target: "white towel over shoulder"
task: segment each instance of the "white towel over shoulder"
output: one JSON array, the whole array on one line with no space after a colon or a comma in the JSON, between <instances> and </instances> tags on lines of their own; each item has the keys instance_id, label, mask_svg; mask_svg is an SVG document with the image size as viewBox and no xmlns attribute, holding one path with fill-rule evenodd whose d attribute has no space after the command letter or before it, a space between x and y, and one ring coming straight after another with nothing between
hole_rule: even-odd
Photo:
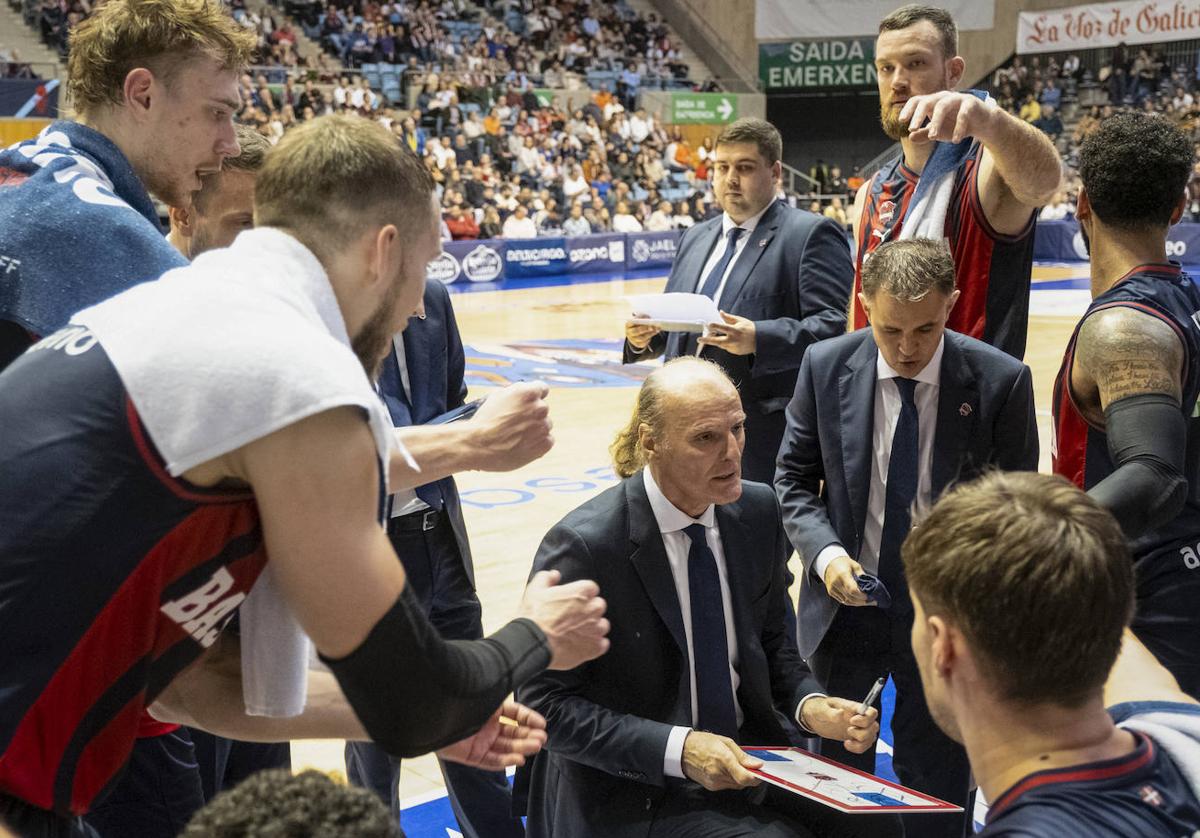
<instances>
[{"instance_id":1,"label":"white towel over shoulder","mask_svg":"<svg viewBox=\"0 0 1200 838\"><path fill-rule=\"evenodd\" d=\"M357 406L366 413L381 461L386 465L394 442L392 423L351 347L345 324L327 275L316 257L294 238L276 229L243 232L229 249L206 252L192 263L76 314L72 322L91 328L112 362L169 472L174 476L310 416L340 406ZM292 716L304 708L309 642L275 588L268 570L241 607L244 688L248 711L259 715Z\"/></svg>"}]
</instances>

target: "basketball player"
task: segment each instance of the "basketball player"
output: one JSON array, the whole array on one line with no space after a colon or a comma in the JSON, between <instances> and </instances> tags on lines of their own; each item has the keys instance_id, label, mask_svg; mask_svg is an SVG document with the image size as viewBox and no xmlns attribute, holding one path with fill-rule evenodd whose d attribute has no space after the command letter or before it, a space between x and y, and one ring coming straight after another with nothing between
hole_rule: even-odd
<instances>
[{"instance_id":1,"label":"basketball player","mask_svg":"<svg viewBox=\"0 0 1200 838\"><path fill-rule=\"evenodd\" d=\"M1112 116L1084 141L1080 154L1081 187L1077 210L1081 231L1090 248L1092 302L1070 340L1054 389L1053 467L1111 511L1129 539L1137 576L1137 607L1131 628L1191 695L1200 697L1200 508L1200 426L1195 414L1200 387L1200 293L1191 279L1165 257L1168 228L1181 218L1195 151L1189 137L1165 118L1140 112Z\"/></svg>"}]
</instances>

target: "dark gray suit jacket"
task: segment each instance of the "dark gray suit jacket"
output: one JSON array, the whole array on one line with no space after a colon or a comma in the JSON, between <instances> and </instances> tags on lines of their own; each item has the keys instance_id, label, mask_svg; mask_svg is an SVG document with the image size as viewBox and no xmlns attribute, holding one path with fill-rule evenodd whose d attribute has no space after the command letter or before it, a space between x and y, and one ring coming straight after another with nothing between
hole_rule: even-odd
<instances>
[{"instance_id":1,"label":"dark gray suit jacket","mask_svg":"<svg viewBox=\"0 0 1200 838\"><path fill-rule=\"evenodd\" d=\"M799 604L799 648L806 658L817 649L839 607L812 572L814 561L824 547L837 542L855 559L861 547L870 490L877 350L870 327L813 346L805 356L787 415L787 431L780 451L775 485L788 534L800 555L805 573ZM1038 438L1030 369L1003 352L974 339L946 330L939 393L930 490L935 500L952 482L974 478L990 467L1006 470L1036 470L1038 466Z\"/></svg>"},{"instance_id":2,"label":"dark gray suit jacket","mask_svg":"<svg viewBox=\"0 0 1200 838\"><path fill-rule=\"evenodd\" d=\"M784 410L792 394L801 358L811 343L844 333L854 274L846 234L831 220L775 202L766 210L735 263L718 304L722 310L755 321L757 340L756 353L742 357L708 346L701 353L724 368L738 388L747 417L743 470L745 479L770 483L785 423ZM694 292L705 264L722 234L722 215L692 227L683 235L665 292ZM644 353L636 354L626 342L623 355L625 364L663 356L669 359L681 355L686 333L669 333L657 335Z\"/></svg>"},{"instance_id":3,"label":"dark gray suit jacket","mask_svg":"<svg viewBox=\"0 0 1200 838\"><path fill-rule=\"evenodd\" d=\"M605 655L566 673L548 671L517 690L517 698L547 717L547 749L518 774L518 790L528 789L529 836L645 836L664 795L683 781L664 777L663 766L668 735L674 725L691 726L691 692L683 620L662 538L640 472L575 509L545 536L532 570L558 569L566 582L587 577L597 581L608 605L611 647ZM799 656L785 624L784 561L791 552L780 523L777 504L769 486L745 482L741 499L715 509L724 549L737 632L740 682L738 700L745 716L738 740L745 744L789 744L796 736L790 717L802 697L820 689Z\"/></svg>"}]
</instances>

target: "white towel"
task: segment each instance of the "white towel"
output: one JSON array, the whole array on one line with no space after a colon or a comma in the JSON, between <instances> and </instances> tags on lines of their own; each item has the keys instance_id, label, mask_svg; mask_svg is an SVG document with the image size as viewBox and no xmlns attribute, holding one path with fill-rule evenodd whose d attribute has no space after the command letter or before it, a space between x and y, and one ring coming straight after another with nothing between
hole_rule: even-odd
<instances>
[{"instance_id":1,"label":"white towel","mask_svg":"<svg viewBox=\"0 0 1200 838\"><path fill-rule=\"evenodd\" d=\"M976 141L970 136L956 144L939 141L923 169L900 226L899 239L930 239L939 240L945 238L945 221L953 194L957 170L970 152ZM996 107L996 101L984 90L969 90L965 92L983 100L990 107Z\"/></svg>"},{"instance_id":2,"label":"white towel","mask_svg":"<svg viewBox=\"0 0 1200 838\"><path fill-rule=\"evenodd\" d=\"M91 329L106 351L170 473L176 475L319 412L348 404L365 411L382 462L386 466L395 441L391 421L354 352L328 277L316 257L293 237L272 228L243 232L229 249L206 252L192 263L76 314L71 321ZM244 696L250 714L294 717L305 707L309 642L279 592L268 567L241 608Z\"/></svg>"},{"instance_id":3,"label":"white towel","mask_svg":"<svg viewBox=\"0 0 1200 838\"><path fill-rule=\"evenodd\" d=\"M1108 709L1120 727L1139 731L1149 736L1171 758L1196 796L1200 798L1200 705L1183 704L1168 702L1149 701L1125 703Z\"/></svg>"}]
</instances>

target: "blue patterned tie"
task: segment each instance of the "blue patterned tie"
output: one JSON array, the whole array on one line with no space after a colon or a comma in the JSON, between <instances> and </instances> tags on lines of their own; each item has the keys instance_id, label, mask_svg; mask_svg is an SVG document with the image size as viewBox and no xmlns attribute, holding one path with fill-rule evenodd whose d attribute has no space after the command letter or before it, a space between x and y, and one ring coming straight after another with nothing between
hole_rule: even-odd
<instances>
[{"instance_id":1,"label":"blue patterned tie","mask_svg":"<svg viewBox=\"0 0 1200 838\"><path fill-rule=\"evenodd\" d=\"M894 381L901 397L901 410L893 436L887 476L884 519L879 554L879 577L888 589L894 606L900 610L911 608L900 556L902 544L908 533L911 523L911 509L917 494L919 470L919 418L915 399L916 383L915 379L895 378Z\"/></svg>"},{"instance_id":2,"label":"blue patterned tie","mask_svg":"<svg viewBox=\"0 0 1200 838\"><path fill-rule=\"evenodd\" d=\"M704 280L699 292L715 300L717 300L716 293L726 272L736 253L736 246L739 238L745 230L739 227L733 227L726 234L727 241L725 250L717 264Z\"/></svg>"},{"instance_id":3,"label":"blue patterned tie","mask_svg":"<svg viewBox=\"0 0 1200 838\"><path fill-rule=\"evenodd\" d=\"M715 557L707 543L705 527L698 523L684 528L691 541L688 558L688 570L697 707L697 728L736 739L737 725L728 651L728 641L719 576Z\"/></svg>"}]
</instances>

